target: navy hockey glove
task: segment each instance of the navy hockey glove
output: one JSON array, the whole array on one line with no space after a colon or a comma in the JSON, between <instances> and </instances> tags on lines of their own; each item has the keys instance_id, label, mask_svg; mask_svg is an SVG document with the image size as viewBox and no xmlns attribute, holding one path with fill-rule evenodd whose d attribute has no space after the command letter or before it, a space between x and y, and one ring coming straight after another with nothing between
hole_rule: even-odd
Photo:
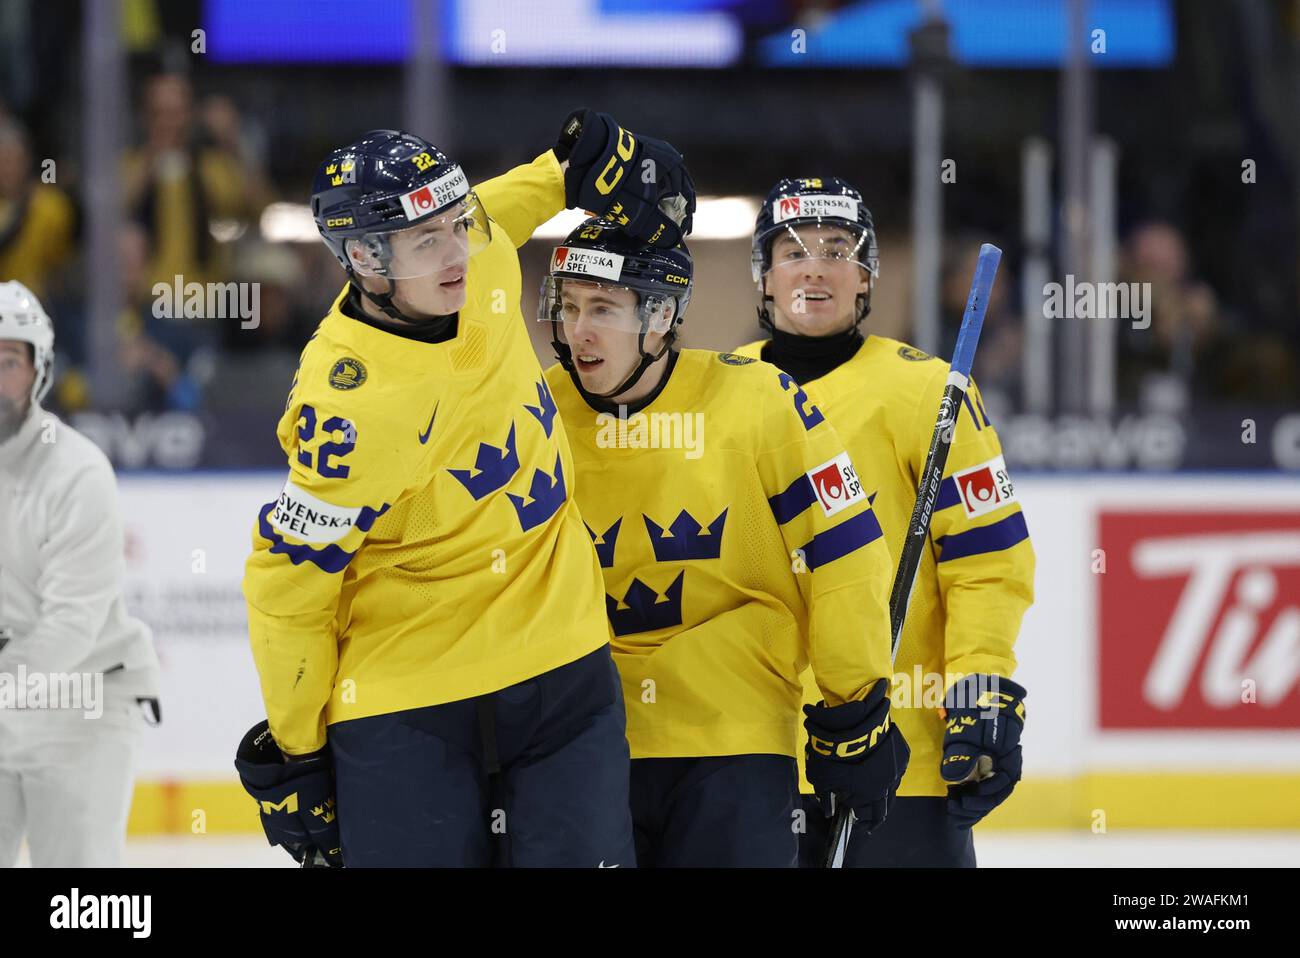
<instances>
[{"instance_id":1,"label":"navy hockey glove","mask_svg":"<svg viewBox=\"0 0 1300 958\"><path fill-rule=\"evenodd\" d=\"M959 827L971 828L1011 794L1022 773L1022 751L1019 743L1024 724L1026 689L1007 678L987 675L969 675L953 685L947 696L948 702L959 704L947 706L941 776L948 784L948 813Z\"/></svg>"},{"instance_id":2,"label":"navy hockey glove","mask_svg":"<svg viewBox=\"0 0 1300 958\"><path fill-rule=\"evenodd\" d=\"M663 248L673 248L691 231L696 202L694 184L679 152L666 141L637 135L619 126L610 115L582 108L573 112L565 121L554 149L558 159L570 163L565 173L565 194L568 207L588 210L622 226L627 233L648 244Z\"/></svg>"},{"instance_id":3,"label":"navy hockey glove","mask_svg":"<svg viewBox=\"0 0 1300 958\"><path fill-rule=\"evenodd\" d=\"M869 833L884 822L888 809L908 764L910 749L889 715L888 681L881 679L863 700L832 707L823 704L803 706L809 739L806 748L806 775L828 817L835 814L837 800L848 804L864 832Z\"/></svg>"},{"instance_id":4,"label":"navy hockey glove","mask_svg":"<svg viewBox=\"0 0 1300 958\"><path fill-rule=\"evenodd\" d=\"M235 763L244 787L258 803L260 820L270 844L283 846L297 862L317 866L322 860L331 867L342 867L340 839L336 818L333 780L327 751L322 750L309 756L286 759L271 735L268 722L264 720L248 732L240 744Z\"/></svg>"}]
</instances>

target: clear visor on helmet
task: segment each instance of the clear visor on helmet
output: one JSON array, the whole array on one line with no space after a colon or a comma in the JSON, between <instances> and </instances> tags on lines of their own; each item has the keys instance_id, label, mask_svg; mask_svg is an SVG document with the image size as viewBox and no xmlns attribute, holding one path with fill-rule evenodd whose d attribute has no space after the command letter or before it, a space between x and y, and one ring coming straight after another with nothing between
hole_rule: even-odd
<instances>
[{"instance_id":1,"label":"clear visor on helmet","mask_svg":"<svg viewBox=\"0 0 1300 958\"><path fill-rule=\"evenodd\" d=\"M767 233L762 241L768 251L769 270L806 268L811 261L841 261L854 264L866 270L874 277L878 270L878 260L873 233L854 223L805 223L781 225ZM756 263L756 279L760 279L761 263Z\"/></svg>"},{"instance_id":2,"label":"clear visor on helmet","mask_svg":"<svg viewBox=\"0 0 1300 958\"><path fill-rule=\"evenodd\" d=\"M371 233L346 241L345 250L358 275L379 276L394 280L413 279L441 272L465 268L469 258L485 248L490 240L490 226L475 193L471 191L443 213L419 220L406 229Z\"/></svg>"},{"instance_id":3,"label":"clear visor on helmet","mask_svg":"<svg viewBox=\"0 0 1300 958\"><path fill-rule=\"evenodd\" d=\"M539 303L539 322L557 322L558 333L566 344L581 327L588 325L634 334L640 333L643 328L648 332L667 333L671 328L677 312L675 297L667 293L639 292L627 286L548 274L543 279Z\"/></svg>"}]
</instances>

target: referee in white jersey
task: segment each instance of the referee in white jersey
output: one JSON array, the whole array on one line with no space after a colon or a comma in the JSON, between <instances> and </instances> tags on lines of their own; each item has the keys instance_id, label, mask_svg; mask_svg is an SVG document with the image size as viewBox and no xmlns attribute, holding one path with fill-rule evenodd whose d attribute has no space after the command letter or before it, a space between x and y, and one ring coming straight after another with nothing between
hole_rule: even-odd
<instances>
[{"instance_id":1,"label":"referee in white jersey","mask_svg":"<svg viewBox=\"0 0 1300 958\"><path fill-rule=\"evenodd\" d=\"M124 560L115 478L107 458L95 445L39 406L51 380L54 339L52 323L35 296L19 282L0 283L0 867L13 866L25 834L34 867L118 866L121 862L133 780L133 759L143 723L158 720L159 667L148 626L126 614L121 594Z\"/></svg>"}]
</instances>

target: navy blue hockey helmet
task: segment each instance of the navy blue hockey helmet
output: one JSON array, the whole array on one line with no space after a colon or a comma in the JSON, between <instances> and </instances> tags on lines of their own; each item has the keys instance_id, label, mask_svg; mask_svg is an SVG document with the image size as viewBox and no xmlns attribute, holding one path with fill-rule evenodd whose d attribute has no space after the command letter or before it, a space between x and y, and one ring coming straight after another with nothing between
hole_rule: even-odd
<instances>
[{"instance_id":1,"label":"navy blue hockey helmet","mask_svg":"<svg viewBox=\"0 0 1300 958\"><path fill-rule=\"evenodd\" d=\"M433 240L396 251L391 241L393 233L419 228L422 234L447 237L464 246L467 257L487 246L491 227L462 169L441 150L417 135L394 130L372 130L353 143L331 152L319 167L313 183L311 204L314 220L325 242L349 274L371 275L393 280L423 276L440 268L448 248Z\"/></svg>"},{"instance_id":2,"label":"navy blue hockey helmet","mask_svg":"<svg viewBox=\"0 0 1300 958\"><path fill-rule=\"evenodd\" d=\"M564 330L575 307L564 298L565 284L574 282L601 288L631 290L636 296L636 308L630 313L614 311L589 317L593 324L637 335L641 362L619 387L595 398L613 397L632 387L646 370L671 347L690 300L693 283L693 258L683 242L672 248L651 247L625 233L617 224L593 216L570 233L563 244L554 249L547 274L543 278L539 302L538 320L550 323L557 359L572 376L584 395ZM653 354L645 351L645 337L652 332L664 334L663 344Z\"/></svg>"},{"instance_id":3,"label":"navy blue hockey helmet","mask_svg":"<svg viewBox=\"0 0 1300 958\"><path fill-rule=\"evenodd\" d=\"M775 267L811 259L836 259L854 262L875 278L879 273L878 249L872 216L857 189L844 180L836 177L810 178L787 178L778 181L763 202L758 215L752 241L751 260L753 278L764 298L759 310L760 320L767 329L771 327L763 278ZM857 323L864 319L870 308L870 292L859 296ZM781 262L773 262L773 244L781 237L789 238Z\"/></svg>"}]
</instances>

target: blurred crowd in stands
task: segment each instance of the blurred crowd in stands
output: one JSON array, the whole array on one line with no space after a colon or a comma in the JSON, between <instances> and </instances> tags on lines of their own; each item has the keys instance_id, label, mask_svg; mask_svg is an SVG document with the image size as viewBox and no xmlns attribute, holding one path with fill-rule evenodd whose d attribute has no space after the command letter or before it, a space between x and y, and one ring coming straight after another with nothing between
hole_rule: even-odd
<instances>
[{"instance_id":1,"label":"blurred crowd in stands","mask_svg":"<svg viewBox=\"0 0 1300 958\"><path fill-rule=\"evenodd\" d=\"M342 276L320 243L265 241L258 224L267 205L281 199L304 205L308 197L272 181L266 171L266 127L275 117L246 117L228 95L197 93L183 72L155 72L132 83L133 132L120 165L121 220L117 249L125 299L114 337L121 389L114 412L258 410L282 401L300 349L341 284ZM1119 325L1118 399L1126 407L1176 412L1198 403L1245 401L1292 405L1300 398L1300 378L1294 336L1279 335L1276 315L1262 323L1203 280L1179 223L1151 219L1125 231L1118 280L1151 284L1152 322L1148 330ZM62 413L102 407L90 388L83 232L79 217L77 156L61 157L46 143L34 143L22 120L0 102L0 277L23 281L45 301L58 329L59 373L49 404ZM1013 247L987 315L978 368L982 387L1014 406L1019 402L1024 310L1042 303L1021 304L1013 237L953 236L944 253L942 307L947 351L959 322L980 241L991 239ZM178 276L185 282L259 283L259 323L250 330L231 320L171 318L156 316L154 284L173 285ZM1300 315L1299 303L1282 304L1284 328Z\"/></svg>"},{"instance_id":2,"label":"blurred crowd in stands","mask_svg":"<svg viewBox=\"0 0 1300 958\"><path fill-rule=\"evenodd\" d=\"M257 143L231 99L217 95L196 100L187 76L164 72L147 78L139 89L138 134L120 161L121 218L116 251L125 303L116 325L116 366L122 378L116 412L218 411L224 403L246 401L253 405L272 392L283 394L302 346L338 283L330 276L323 290L308 283L310 265L320 266L317 248L303 243L268 243L259 237L259 215L278 195L264 174ZM25 128L0 105L0 277L20 280L40 297L57 323L59 370L55 390L47 404L65 413L97 406L85 372L89 361L80 219L77 201L62 185L64 176L45 177ZM235 321L158 314L155 284L173 287L179 276L182 283L258 283L258 323L251 329Z\"/></svg>"}]
</instances>

